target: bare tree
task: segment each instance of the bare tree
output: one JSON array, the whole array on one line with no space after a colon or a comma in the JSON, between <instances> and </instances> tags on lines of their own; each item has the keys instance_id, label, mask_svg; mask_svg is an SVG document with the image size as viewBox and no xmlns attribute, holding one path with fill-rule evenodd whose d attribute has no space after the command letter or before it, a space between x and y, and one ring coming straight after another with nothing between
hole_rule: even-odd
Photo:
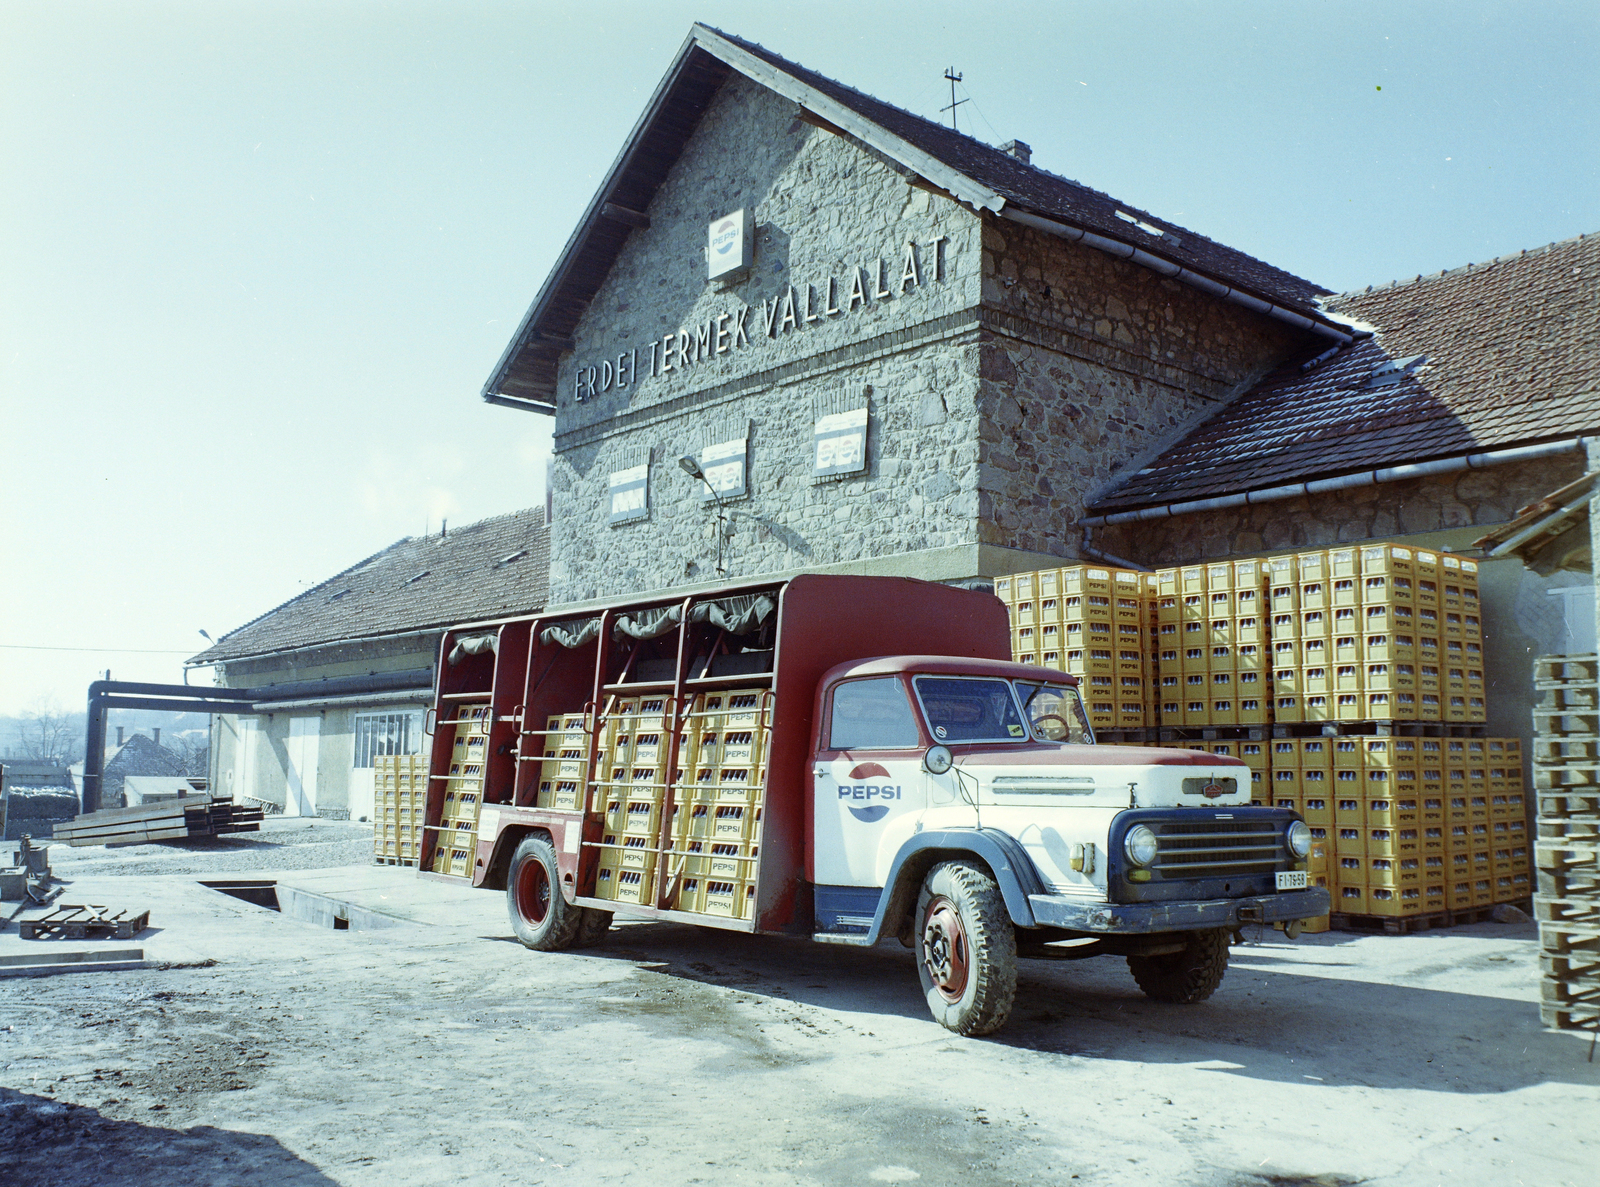
<instances>
[{"instance_id":1,"label":"bare tree","mask_svg":"<svg viewBox=\"0 0 1600 1187\"><path fill-rule=\"evenodd\" d=\"M33 760L58 766L67 766L84 755L84 736L70 716L62 711L57 703L40 699L21 718L18 728L18 737L22 756Z\"/></svg>"},{"instance_id":2,"label":"bare tree","mask_svg":"<svg viewBox=\"0 0 1600 1187\"><path fill-rule=\"evenodd\" d=\"M183 765L185 776L204 777L209 774L209 733L205 731L188 731L168 735L163 743L164 747L179 758Z\"/></svg>"}]
</instances>

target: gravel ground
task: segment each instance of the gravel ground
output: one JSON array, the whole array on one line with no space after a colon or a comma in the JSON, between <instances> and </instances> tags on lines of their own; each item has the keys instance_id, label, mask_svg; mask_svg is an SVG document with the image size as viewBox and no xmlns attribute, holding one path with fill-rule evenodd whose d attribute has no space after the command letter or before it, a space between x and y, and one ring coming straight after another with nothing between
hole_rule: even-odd
<instances>
[{"instance_id":1,"label":"gravel ground","mask_svg":"<svg viewBox=\"0 0 1600 1187\"><path fill-rule=\"evenodd\" d=\"M667 924L627 923L585 952L531 953L510 940L498 894L459 925L335 932L198 887L190 874L324 866L364 841L347 823L277 821L261 835L211 846L52 852L58 871L114 896L122 879L84 872L132 873L126 897L151 896L161 929L198 959L145 970L0 980L0 1168L29 1187L139 1187L162 1183L434 1187L438 1184L675 1185L1010 1187L1031 1182L1077 1187L1591 1187L1600 1157L1600 1069L1584 1040L1539 1029L1537 939L1533 925L1484 924L1407 936L1325 934L1287 943L1268 935L1235 950L1227 979L1210 1002L1183 1008L1145 1000L1120 961L1022 962L1017 1011L993 1039L961 1040L930 1021L911 955L892 942L867 951Z\"/></svg>"},{"instance_id":2,"label":"gravel ground","mask_svg":"<svg viewBox=\"0 0 1600 1187\"><path fill-rule=\"evenodd\" d=\"M298 870L332 868L369 862L372 855L372 828L341 821L295 818L264 821L260 832L122 847L73 847L58 843L50 844L50 863L55 874L64 880L96 876L180 875L256 870Z\"/></svg>"}]
</instances>

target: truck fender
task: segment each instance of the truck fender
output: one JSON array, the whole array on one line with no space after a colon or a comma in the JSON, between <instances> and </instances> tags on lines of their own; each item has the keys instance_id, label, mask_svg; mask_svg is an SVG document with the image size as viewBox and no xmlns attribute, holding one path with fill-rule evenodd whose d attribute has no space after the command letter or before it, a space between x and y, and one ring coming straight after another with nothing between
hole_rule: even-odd
<instances>
[{"instance_id":1,"label":"truck fender","mask_svg":"<svg viewBox=\"0 0 1600 1187\"><path fill-rule=\"evenodd\" d=\"M1027 852L1014 836L994 829L955 829L917 833L904 843L895 856L866 944L874 944L885 934L898 936L915 911L918 894L927 871L941 861L965 857L978 859L987 866L999 886L1011 920L1018 928L1036 926L1028 895L1049 893Z\"/></svg>"},{"instance_id":2,"label":"truck fender","mask_svg":"<svg viewBox=\"0 0 1600 1187\"><path fill-rule=\"evenodd\" d=\"M482 880L477 887L498 890L505 890L512 855L525 837L532 834L542 835L548 840L554 841L547 829L529 825L506 825L496 838L493 853L484 871Z\"/></svg>"}]
</instances>

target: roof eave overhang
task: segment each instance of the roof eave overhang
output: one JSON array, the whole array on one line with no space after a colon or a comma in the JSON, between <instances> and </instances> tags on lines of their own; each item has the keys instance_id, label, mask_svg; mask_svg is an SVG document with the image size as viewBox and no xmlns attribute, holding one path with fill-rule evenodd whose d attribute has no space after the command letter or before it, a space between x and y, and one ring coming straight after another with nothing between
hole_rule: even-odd
<instances>
[{"instance_id":1,"label":"roof eave overhang","mask_svg":"<svg viewBox=\"0 0 1600 1187\"><path fill-rule=\"evenodd\" d=\"M1077 519L1077 526L1087 528L1122 525L1332 493L1352 488L1376 485L1536 460L1564 453L1583 450L1589 438L1576 436L1503 447L1474 453L1403 462L1380 468L1326 475L1277 486L1219 493L1208 497L1171 502L1145 502L1121 506L1104 499L1087 505L1092 513Z\"/></svg>"}]
</instances>

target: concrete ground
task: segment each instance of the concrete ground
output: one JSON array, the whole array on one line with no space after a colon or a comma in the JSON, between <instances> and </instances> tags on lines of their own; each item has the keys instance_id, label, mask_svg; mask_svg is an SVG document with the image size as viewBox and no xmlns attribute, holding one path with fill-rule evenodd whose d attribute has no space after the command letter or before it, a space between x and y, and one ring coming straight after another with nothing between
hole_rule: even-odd
<instances>
[{"instance_id":1,"label":"concrete ground","mask_svg":"<svg viewBox=\"0 0 1600 1187\"><path fill-rule=\"evenodd\" d=\"M958 1039L927 1017L910 954L892 943L867 951L651 923L621 924L600 947L581 953L533 954L512 941L501 894L452 887L388 867L349 864L362 839L356 826L269 821L269 832L220 844L50 851L67 900L151 909L151 930L131 941L20 941L14 924L0 933L0 973L20 955L139 949L140 967L0 979L0 1161L10 1181L33 1184L311 1184L564 1183L1253 1185L1314 1184L1589 1187L1600 1164L1600 1069L1587 1038L1540 1030L1535 928L1487 924L1401 937L1333 933L1284 943L1275 933L1236 949L1223 988L1206 1004L1175 1008L1143 999L1120 960L1024 964L1014 1018L994 1039ZM352 918L349 930L289 917L200 886L200 880L276 880L307 916Z\"/></svg>"}]
</instances>

